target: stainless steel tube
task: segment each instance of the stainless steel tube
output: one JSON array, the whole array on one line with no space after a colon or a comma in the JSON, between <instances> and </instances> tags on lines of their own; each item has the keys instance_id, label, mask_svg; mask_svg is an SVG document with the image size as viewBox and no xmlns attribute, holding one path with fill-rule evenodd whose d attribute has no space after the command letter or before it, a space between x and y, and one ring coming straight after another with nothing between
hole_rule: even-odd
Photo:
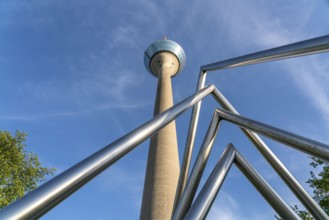
<instances>
[{"instance_id":1,"label":"stainless steel tube","mask_svg":"<svg viewBox=\"0 0 329 220\"><path fill-rule=\"evenodd\" d=\"M172 218L174 220L179 220L183 218L190 207L192 203L194 196L196 192L210 153L213 146L214 140L215 140L220 123L219 115L215 112L212 119L200 149L189 178L185 188L180 199L177 207Z\"/></svg>"},{"instance_id":2,"label":"stainless steel tube","mask_svg":"<svg viewBox=\"0 0 329 220\"><path fill-rule=\"evenodd\" d=\"M235 151L233 145L229 144L226 148L219 161L204 185L199 194L183 219L189 220L196 219L205 219L222 184L234 160L235 156Z\"/></svg>"},{"instance_id":3,"label":"stainless steel tube","mask_svg":"<svg viewBox=\"0 0 329 220\"><path fill-rule=\"evenodd\" d=\"M328 219L327 215L299 183L284 165L270 149L259 136L255 133L246 129L242 128L241 129L250 140L256 147L273 168L284 181L291 190L296 196L303 204L308 211L317 219ZM237 111L225 97L224 95L220 93L216 88L212 94L218 102L224 109L239 115Z\"/></svg>"},{"instance_id":4,"label":"stainless steel tube","mask_svg":"<svg viewBox=\"0 0 329 220\"><path fill-rule=\"evenodd\" d=\"M329 161L329 145L324 144L286 131L265 124L260 122L255 121L227 111L219 109L217 109L219 116L223 119L233 123L239 126L257 132L255 133L260 133L274 140L278 141L282 143L309 154L327 161Z\"/></svg>"},{"instance_id":5,"label":"stainless steel tube","mask_svg":"<svg viewBox=\"0 0 329 220\"><path fill-rule=\"evenodd\" d=\"M294 57L329 51L329 34L324 36L315 38L282 46L262 51L222 61L217 62L202 66L201 69L204 71L211 71L247 65L283 59Z\"/></svg>"},{"instance_id":6,"label":"stainless steel tube","mask_svg":"<svg viewBox=\"0 0 329 220\"><path fill-rule=\"evenodd\" d=\"M35 190L0 211L0 219L4 219L8 220L13 219L34 219L40 217L67 197L81 187L98 174L123 156L167 124L173 120L179 115L195 104L209 94L214 90L214 86L212 85L206 87L164 112L127 134L85 159L75 165L52 179L39 187Z\"/></svg>"},{"instance_id":7,"label":"stainless steel tube","mask_svg":"<svg viewBox=\"0 0 329 220\"><path fill-rule=\"evenodd\" d=\"M235 163L237 166L244 174L255 187L262 195L277 213L284 219L301 219L283 199L275 192L272 188L262 177L240 153L236 150L235 153Z\"/></svg>"},{"instance_id":8,"label":"stainless steel tube","mask_svg":"<svg viewBox=\"0 0 329 220\"><path fill-rule=\"evenodd\" d=\"M174 210L177 205L186 184L189 172L189 168L190 166L194 143L196 131L197 129L198 120L201 107L201 101L200 101L193 107L190 121L189 128L187 136L186 143L184 151L182 165L178 183L177 188L174 205ZM205 84L206 77L206 73L202 71L200 71L197 87L196 91L197 91L203 88Z\"/></svg>"}]
</instances>

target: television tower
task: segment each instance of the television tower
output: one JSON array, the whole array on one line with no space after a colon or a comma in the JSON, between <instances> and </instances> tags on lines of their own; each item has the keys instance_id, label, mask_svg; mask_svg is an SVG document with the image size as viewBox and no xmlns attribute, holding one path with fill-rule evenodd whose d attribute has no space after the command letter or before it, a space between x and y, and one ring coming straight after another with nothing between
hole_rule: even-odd
<instances>
[{"instance_id":1,"label":"television tower","mask_svg":"<svg viewBox=\"0 0 329 220\"><path fill-rule=\"evenodd\" d=\"M179 175L180 170L176 131L176 126L174 121L160 130L157 134L151 137L145 179L142 203L140 219L146 220L153 219L170 219L172 212ZM158 78L157 90L154 111L155 116L173 106L173 100L171 78L175 76L184 68L186 61L184 50L175 42L165 38L163 40L159 40L151 44L145 52L144 59L144 63L147 70L153 75Z\"/></svg>"}]
</instances>

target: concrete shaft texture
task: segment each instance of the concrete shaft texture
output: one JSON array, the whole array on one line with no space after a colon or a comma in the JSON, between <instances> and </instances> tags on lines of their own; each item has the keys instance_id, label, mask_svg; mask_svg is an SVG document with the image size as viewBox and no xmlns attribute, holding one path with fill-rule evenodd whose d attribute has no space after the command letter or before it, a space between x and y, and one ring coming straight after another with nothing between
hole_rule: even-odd
<instances>
[{"instance_id":1,"label":"concrete shaft texture","mask_svg":"<svg viewBox=\"0 0 329 220\"><path fill-rule=\"evenodd\" d=\"M170 219L171 217L180 170L176 132L176 127L175 122L171 122L151 138L144 187L142 205L140 219L147 220L163 220ZM154 116L164 111L173 106L173 101L171 81L171 77L176 74L179 64L174 55L169 53L164 52L158 54L152 59L151 64L152 71L156 73L158 77L158 82L155 106L154 111Z\"/></svg>"}]
</instances>

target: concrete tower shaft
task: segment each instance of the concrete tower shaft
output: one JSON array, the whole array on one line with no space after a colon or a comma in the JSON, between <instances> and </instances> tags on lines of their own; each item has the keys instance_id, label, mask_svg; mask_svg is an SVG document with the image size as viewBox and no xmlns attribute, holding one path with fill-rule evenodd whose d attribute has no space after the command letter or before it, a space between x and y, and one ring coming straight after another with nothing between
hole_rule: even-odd
<instances>
[{"instance_id":1,"label":"concrete tower shaft","mask_svg":"<svg viewBox=\"0 0 329 220\"><path fill-rule=\"evenodd\" d=\"M171 122L151 138L147 164L143 195L142 205L140 218L144 220L153 219L170 219L173 207L180 170L176 132L176 127L175 122ZM154 116L164 111L173 106L173 101L171 79L174 76L179 72L183 60L179 60L176 54L167 50L160 50L153 54L150 59L147 67L154 76L158 77L158 82L154 112ZM166 39L161 43L166 43Z\"/></svg>"}]
</instances>

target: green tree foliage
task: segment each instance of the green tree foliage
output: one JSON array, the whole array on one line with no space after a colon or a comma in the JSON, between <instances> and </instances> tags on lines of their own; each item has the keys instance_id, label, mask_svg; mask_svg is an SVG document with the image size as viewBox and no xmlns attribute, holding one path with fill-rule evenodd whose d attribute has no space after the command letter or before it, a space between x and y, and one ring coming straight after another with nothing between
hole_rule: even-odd
<instances>
[{"instance_id":1,"label":"green tree foliage","mask_svg":"<svg viewBox=\"0 0 329 220\"><path fill-rule=\"evenodd\" d=\"M13 137L8 131L0 131L0 209L8 205L8 204L21 197L26 193L31 191L36 188L38 184L45 181L47 176L53 174L55 170L54 168L50 168L42 167L38 159L38 156L25 150L25 142L27 134L23 132L17 131Z\"/></svg>"},{"instance_id":2,"label":"green tree foliage","mask_svg":"<svg viewBox=\"0 0 329 220\"><path fill-rule=\"evenodd\" d=\"M313 198L327 214L328 216L329 214L329 163L316 158L312 158L312 162L310 164L314 169L318 169L322 170L316 175L314 171L310 171L311 178L306 181L313 190ZM314 219L308 211L301 210L295 205L296 206L292 207L295 212L304 220L312 220ZM276 216L277 219L282 219L280 218Z\"/></svg>"},{"instance_id":3,"label":"green tree foliage","mask_svg":"<svg viewBox=\"0 0 329 220\"><path fill-rule=\"evenodd\" d=\"M314 220L314 219L311 214L307 211L303 210L299 210L298 206L296 205L291 208L302 218L300 219L307 220Z\"/></svg>"},{"instance_id":4,"label":"green tree foliage","mask_svg":"<svg viewBox=\"0 0 329 220\"><path fill-rule=\"evenodd\" d=\"M310 172L311 176L311 177L307 182L313 190L314 198L325 212L329 215L329 163L321 160L320 159L312 158L314 160L309 164L315 168L320 167L322 168L321 172L317 175L315 175L312 171Z\"/></svg>"}]
</instances>

